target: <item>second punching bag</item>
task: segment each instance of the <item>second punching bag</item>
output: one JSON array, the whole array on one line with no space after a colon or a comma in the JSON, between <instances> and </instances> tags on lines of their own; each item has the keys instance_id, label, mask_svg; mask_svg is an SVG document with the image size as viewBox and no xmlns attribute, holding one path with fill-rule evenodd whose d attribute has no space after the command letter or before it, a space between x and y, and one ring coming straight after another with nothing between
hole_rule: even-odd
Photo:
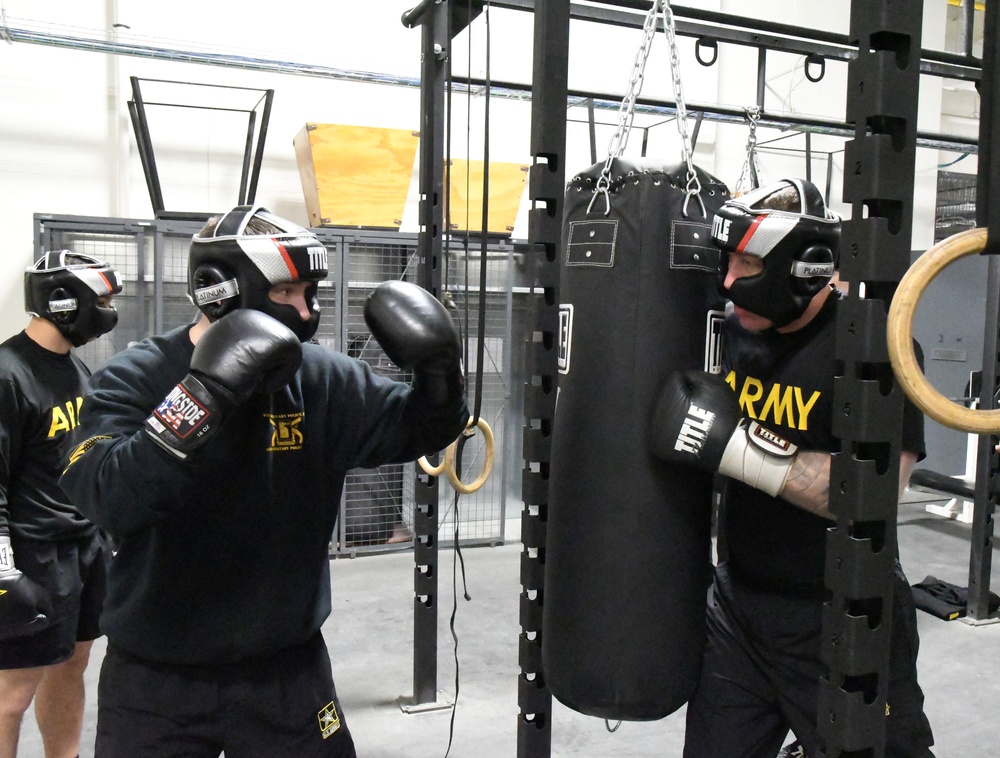
<instances>
[{"instance_id":1,"label":"second punching bag","mask_svg":"<svg viewBox=\"0 0 1000 758\"><path fill-rule=\"evenodd\" d=\"M706 591L711 579L711 477L692 468L668 465L651 457L648 441L650 414L663 379L674 370L710 368L720 302L715 281L719 251L711 243L711 218L730 193L718 179L698 170L706 214L693 196L684 215L686 167L613 159L609 193L593 194L604 164L596 165L571 180L565 205L560 283L560 342L558 391L551 452L542 631L543 672L548 689L559 701L578 712L612 720L653 720L671 714L688 700L696 683L704 640Z\"/></svg>"}]
</instances>

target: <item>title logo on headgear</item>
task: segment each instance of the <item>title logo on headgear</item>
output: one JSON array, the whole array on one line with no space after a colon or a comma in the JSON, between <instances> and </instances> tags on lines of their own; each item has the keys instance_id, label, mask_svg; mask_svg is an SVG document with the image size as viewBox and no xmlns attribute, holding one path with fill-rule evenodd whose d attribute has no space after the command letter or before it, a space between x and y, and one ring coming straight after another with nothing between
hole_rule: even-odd
<instances>
[{"instance_id":1,"label":"title logo on headgear","mask_svg":"<svg viewBox=\"0 0 1000 758\"><path fill-rule=\"evenodd\" d=\"M717 214L714 218L712 228L712 233L713 239L725 246L728 242L731 225L731 220L723 217Z\"/></svg>"},{"instance_id":2,"label":"title logo on headgear","mask_svg":"<svg viewBox=\"0 0 1000 758\"><path fill-rule=\"evenodd\" d=\"M326 248L320 244L315 246L309 246L307 249L309 260L309 267L311 271L328 270L328 253Z\"/></svg>"}]
</instances>

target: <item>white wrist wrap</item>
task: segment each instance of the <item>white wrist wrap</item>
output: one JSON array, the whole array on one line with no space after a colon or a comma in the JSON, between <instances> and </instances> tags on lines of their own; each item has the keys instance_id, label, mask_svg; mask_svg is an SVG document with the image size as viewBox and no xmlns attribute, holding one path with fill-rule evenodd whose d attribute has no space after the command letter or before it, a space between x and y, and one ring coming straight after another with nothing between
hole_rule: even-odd
<instances>
[{"instance_id":1,"label":"white wrist wrap","mask_svg":"<svg viewBox=\"0 0 1000 758\"><path fill-rule=\"evenodd\" d=\"M727 444L718 468L720 474L739 480L772 496L777 496L783 488L797 453L797 446L755 422L744 419Z\"/></svg>"}]
</instances>

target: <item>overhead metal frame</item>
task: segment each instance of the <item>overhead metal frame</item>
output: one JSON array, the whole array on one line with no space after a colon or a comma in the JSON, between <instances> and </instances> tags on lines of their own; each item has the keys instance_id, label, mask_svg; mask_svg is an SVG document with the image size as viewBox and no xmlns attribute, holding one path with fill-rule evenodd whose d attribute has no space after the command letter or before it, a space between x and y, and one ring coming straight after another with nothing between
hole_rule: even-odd
<instances>
[{"instance_id":1,"label":"overhead metal frame","mask_svg":"<svg viewBox=\"0 0 1000 758\"><path fill-rule=\"evenodd\" d=\"M724 42L751 47L820 57L847 62L857 56L857 48L852 45L848 35L693 8L671 3L678 35L709 41ZM571 19L589 21L623 27L641 28L644 16L652 5L651 0L590 0L594 5L570 4ZM920 73L973 81L979 78L979 61L971 55L971 44L966 55L934 50L921 50ZM491 0L492 7L533 11L537 0Z\"/></svg>"},{"instance_id":2,"label":"overhead metal frame","mask_svg":"<svg viewBox=\"0 0 1000 758\"><path fill-rule=\"evenodd\" d=\"M151 59L175 61L238 69L383 85L419 87L421 82L416 78L371 72L339 69L321 65L206 52L190 49L170 49L118 40L108 40L101 36L80 36L7 26L4 31L8 42L30 44ZM842 46L847 36L815 31L811 40L777 34L797 28L677 6L678 33L704 40L706 47L719 41L804 54L814 59L848 60L853 51ZM971 54L961 56L935 51L922 51L921 72L962 80L976 80L978 71ZM572 18L632 27L641 26L635 13L599 7L573 5ZM789 123L814 132L850 136L850 125L822 119L804 120L787 114L783 120L773 121L765 114L760 126L779 128ZM961 152L975 152L975 140L918 132L918 146ZM736 122L744 119L742 110L689 102L688 109L711 121ZM570 93L570 105L584 105L589 95L594 109L618 111L621 95L577 92ZM494 81L491 87L491 97L526 101L530 99L531 85ZM671 102L639 99L635 112L668 115L676 112ZM493 7L533 11L534 0L495 0ZM482 80L453 78L453 88L457 91L463 86L479 89L486 85ZM606 3L628 8L648 9L649 2L613 2ZM433 3L423 2L417 8L421 11L408 19L413 23ZM743 26L726 26L726 20Z\"/></svg>"},{"instance_id":3,"label":"overhead metal frame","mask_svg":"<svg viewBox=\"0 0 1000 758\"><path fill-rule=\"evenodd\" d=\"M774 116L783 125L796 125L816 131L846 129L855 139L854 157L862 168L858 179L845 178L845 196L854 202L858 240L852 281L872 283L871 301L855 297L855 309L866 331L850 341L855 365L844 386L873 415L858 428L858 413L841 427L857 460L838 472L854 485L869 483L885 495L866 508L856 487L849 488L855 499L841 502L843 512L859 515L864 523L857 534L838 524L846 545L844 575L857 578L871 562L871 548L895 545L896 482L886 485L899 466L882 465L899 451L899 441L886 439L887 426L874 423L880 419L896 422L887 429L899 436L901 400L898 386L890 398L879 398L879 380L872 381L865 371L885 372L889 357L877 336L879 320L885 321L884 307L908 261L912 205L913 151L923 138L916 131L916 83L920 74L979 81L981 64L969 51L963 56L921 50L919 61L912 61L913 43L919 49L922 0L908 1L893 9L859 0L853 3L851 37L673 6L679 35L752 46L759 50L758 105L763 105L760 82L768 49L803 54L815 63L829 59L857 62L859 36L865 36L865 59L853 69L855 92L860 95L859 74L874 74L891 88L897 59L877 30L886 28L890 45L908 44L911 58L903 68L906 87L888 103L855 98L844 123ZM535 297L535 326L525 345L528 376L525 397L522 584L518 758L547 758L551 753L551 698L540 669L541 605L544 601L545 518L548 501L548 470L557 373L560 227L565 149L565 110L568 96L581 95L590 108L598 96L593 93L571 93L567 91L569 23L574 18L641 28L641 16L598 7L608 5L648 11L651 2L595 0L592 6L573 5L567 0L494 0L493 6L535 11L535 55L532 90L532 154L535 162L528 180L532 204L528 254L536 287L544 293ZM881 756L885 721L874 710L885 705L886 644L875 644L868 654L845 660L843 651L824 652L824 659L835 664L822 708L840 718L839 726L823 731L824 755L831 758L867 741L864 755ZM857 619L869 619L851 592L865 585L836 582L841 607L828 614L860 633ZM876 255L877 243L895 240L889 251L905 246L906 256L892 255L883 268ZM951 142L957 150L975 152L968 139L934 135L932 142ZM689 105L690 110L743 120L745 114ZM884 570L880 579L879 620L887 613ZM878 161L892 156L892 137L902 142L905 154L896 161ZM890 165L911 178L900 196L900 177L888 174ZM901 98L911 98L913 113L897 114ZM863 683L851 678L850 671L865 669ZM838 320L839 332L851 307ZM873 692L878 702L865 701ZM766 113L760 125L769 125Z\"/></svg>"},{"instance_id":4,"label":"overhead metal frame","mask_svg":"<svg viewBox=\"0 0 1000 758\"><path fill-rule=\"evenodd\" d=\"M764 82L768 51L805 55L817 65L828 60L848 62L857 56L857 49L849 44L848 36L680 6L672 3L677 34L695 39L702 45L725 43L754 48L759 52L755 104L764 109ZM570 19L640 29L651 4L648 0L593 0L613 8L570 3ZM976 82L980 74L979 60L973 57L930 50L921 50L920 73L945 78ZM759 127L782 129L791 126L803 131L847 137L854 136L854 126L848 122L793 114L769 114L762 111ZM978 140L969 137L918 130L917 143L920 147L975 153ZM686 109L710 121L734 123L745 123L746 109L689 101ZM618 110L621 100L621 94L574 89L567 91L570 103L599 109ZM671 100L642 97L636 99L636 114L672 115L676 113L676 103ZM535 0L493 0L494 7L526 11L534 10ZM528 92L528 85L495 80L492 85L501 91ZM474 88L483 86L482 79L456 78L458 82Z\"/></svg>"},{"instance_id":5,"label":"overhead metal frame","mask_svg":"<svg viewBox=\"0 0 1000 758\"><path fill-rule=\"evenodd\" d=\"M159 106L200 110L223 111L246 113L248 117L239 190L236 205L252 204L255 200L274 93L273 89L263 90L252 88L158 79L143 79L134 76L130 78L132 97L127 103L134 134L155 218L204 218L206 214L166 211L146 111L147 106ZM142 96L141 82L150 82L229 90L239 90L261 93L261 97L252 108L230 108L179 103L146 101Z\"/></svg>"},{"instance_id":6,"label":"overhead metal frame","mask_svg":"<svg viewBox=\"0 0 1000 758\"><path fill-rule=\"evenodd\" d=\"M848 36L680 6L672 3L678 35L690 37L705 45L723 42L758 49L758 62L756 104L763 108L763 84L767 50L804 55L817 64L826 59L847 62L857 56L857 50L849 44ZM646 0L593 0L608 6L643 11L639 13L597 6L571 5L571 19L641 29L644 16L652 4ZM959 80L979 81L978 58L922 49L920 73ZM775 128L797 127L804 131L849 137L853 135L853 125L828 119L790 114L763 114L759 126ZM977 140L961 136L922 131L917 134L918 146L953 151L975 151ZM745 109L689 101L686 105L688 110L712 121L743 123L745 119ZM618 109L621 95L580 90L568 90L569 97L583 104L590 100L595 108ZM670 114L675 112L676 105L673 101L637 98L636 113ZM536 0L494 0L492 6L517 10L533 10ZM495 87L517 91L526 89L526 85L497 81ZM483 84L480 80L459 80L473 87Z\"/></svg>"},{"instance_id":7,"label":"overhead metal frame","mask_svg":"<svg viewBox=\"0 0 1000 758\"><path fill-rule=\"evenodd\" d=\"M759 127L777 129L795 128L800 131L850 138L854 133L853 125L848 122L786 113L769 115L763 112L758 122ZM917 131L917 147L975 154L978 150L978 142L976 138L925 131ZM691 101L686 103L686 109L694 117L713 122L743 124L746 120L746 109ZM614 94L570 88L567 92L567 107L584 107L590 109L616 111L620 106L620 100L614 101ZM676 116L676 104L673 100L638 97L634 113L667 117ZM493 81L494 91L528 93L531 88L524 84L501 81ZM474 89L485 84L481 79L456 77L456 81Z\"/></svg>"}]
</instances>

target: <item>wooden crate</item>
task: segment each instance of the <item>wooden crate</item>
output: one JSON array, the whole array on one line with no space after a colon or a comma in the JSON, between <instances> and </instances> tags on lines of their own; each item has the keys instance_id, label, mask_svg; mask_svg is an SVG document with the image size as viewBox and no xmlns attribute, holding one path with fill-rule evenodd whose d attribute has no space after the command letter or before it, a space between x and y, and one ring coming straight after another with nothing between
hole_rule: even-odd
<instances>
[{"instance_id":1,"label":"wooden crate","mask_svg":"<svg viewBox=\"0 0 1000 758\"><path fill-rule=\"evenodd\" d=\"M293 139L293 144L311 226L352 226L398 228L402 222L404 208L415 166L420 133L410 130L348 125L307 123Z\"/></svg>"},{"instance_id":2,"label":"wooden crate","mask_svg":"<svg viewBox=\"0 0 1000 758\"><path fill-rule=\"evenodd\" d=\"M468 231L478 232L482 230L482 201L484 178L484 161L453 159L450 175L450 222L452 230L465 230L468 223ZM491 161L489 172L489 204L487 228L489 233L508 234L512 232L526 182L528 167L520 164Z\"/></svg>"}]
</instances>

